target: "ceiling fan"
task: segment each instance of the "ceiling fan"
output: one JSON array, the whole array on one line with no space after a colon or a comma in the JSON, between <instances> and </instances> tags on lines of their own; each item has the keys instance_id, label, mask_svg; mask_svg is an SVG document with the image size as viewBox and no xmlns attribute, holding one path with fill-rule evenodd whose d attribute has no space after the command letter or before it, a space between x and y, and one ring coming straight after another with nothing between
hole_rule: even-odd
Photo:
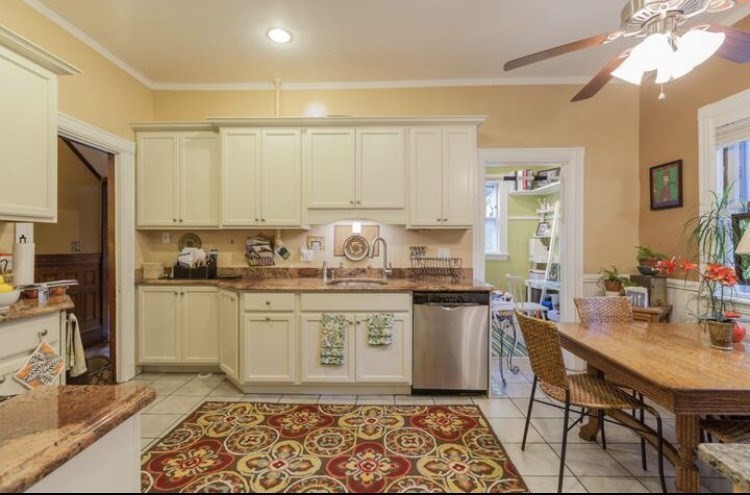
<instances>
[{"instance_id":1,"label":"ceiling fan","mask_svg":"<svg viewBox=\"0 0 750 495\"><path fill-rule=\"evenodd\" d=\"M625 38L645 38L640 44L624 51L608 63L571 101L575 102L593 97L614 77L640 85L645 75L656 75L655 83L662 84L683 76L715 54L732 62L741 63L750 62L750 33L722 25L711 24L695 26L680 35L680 27L690 19L705 13L714 13L730 9L737 5L750 3L750 0L629 0L621 12L621 30L610 34L603 34L562 45L509 61L503 67L507 71L582 49L606 44Z\"/></svg>"}]
</instances>

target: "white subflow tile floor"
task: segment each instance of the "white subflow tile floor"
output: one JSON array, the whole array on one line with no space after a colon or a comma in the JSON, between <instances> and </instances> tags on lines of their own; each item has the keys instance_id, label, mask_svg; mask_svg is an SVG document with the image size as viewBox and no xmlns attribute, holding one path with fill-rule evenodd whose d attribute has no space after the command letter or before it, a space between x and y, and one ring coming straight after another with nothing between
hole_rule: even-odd
<instances>
[{"instance_id":1,"label":"white subflow tile floor","mask_svg":"<svg viewBox=\"0 0 750 495\"><path fill-rule=\"evenodd\" d=\"M521 371L518 375L506 374L508 382L507 395L492 398L444 396L334 395L245 394L219 374L202 377L195 373L141 373L133 382L151 386L157 393L157 399L144 410L142 417L142 449L148 448L205 401L241 401L281 403L371 404L436 404L473 403L480 407L517 468L532 492L556 492L561 442L562 411L535 402L526 450L520 450L525 416L527 411L532 377L527 362L520 360ZM655 449L648 446L649 469L645 472L641 466L639 438L627 429L607 423L607 450L602 450L598 444L585 442L578 437L576 428L570 431L564 491L570 493L600 493L605 492L638 493L660 492ZM710 467L702 465L703 492L731 492L731 484ZM674 418L663 410L666 439L674 441ZM669 487L673 491L674 469L665 460L665 470ZM498 391L499 375L493 378L493 390Z\"/></svg>"}]
</instances>

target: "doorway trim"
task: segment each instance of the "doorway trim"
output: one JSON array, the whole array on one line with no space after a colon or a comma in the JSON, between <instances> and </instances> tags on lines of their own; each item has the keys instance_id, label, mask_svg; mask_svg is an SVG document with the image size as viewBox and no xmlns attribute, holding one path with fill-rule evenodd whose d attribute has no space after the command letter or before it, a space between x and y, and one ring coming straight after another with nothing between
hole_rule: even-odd
<instances>
[{"instance_id":1,"label":"doorway trim","mask_svg":"<svg viewBox=\"0 0 750 495\"><path fill-rule=\"evenodd\" d=\"M560 233L565 242L560 245L561 292L567 295L560 300L561 321L576 321L576 313L573 298L583 296L583 286L584 178L584 166L585 150L582 146L570 148L483 148L478 150L477 197L475 226L473 237L473 271L475 278L483 280L485 276L484 229L484 185L487 167L514 165L561 165L562 188L561 199L561 224Z\"/></svg>"},{"instance_id":2,"label":"doorway trim","mask_svg":"<svg viewBox=\"0 0 750 495\"><path fill-rule=\"evenodd\" d=\"M99 128L63 113L58 113L58 135L96 148L114 155L115 205L115 233L116 253L115 266L116 288L116 319L115 323L116 341L115 371L118 382L128 381L135 376L135 329L134 325L135 305L134 292L135 248L134 234L135 230L135 143L112 134Z\"/></svg>"}]
</instances>

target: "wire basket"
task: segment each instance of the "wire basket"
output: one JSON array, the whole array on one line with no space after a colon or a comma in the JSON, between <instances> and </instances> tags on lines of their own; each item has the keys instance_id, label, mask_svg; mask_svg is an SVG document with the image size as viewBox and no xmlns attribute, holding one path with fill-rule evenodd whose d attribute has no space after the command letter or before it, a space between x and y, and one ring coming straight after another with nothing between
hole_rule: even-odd
<instances>
[{"instance_id":1,"label":"wire basket","mask_svg":"<svg viewBox=\"0 0 750 495\"><path fill-rule=\"evenodd\" d=\"M450 277L455 280L460 278L462 263L462 258L436 257L411 257L411 264L414 275L418 278L431 277Z\"/></svg>"}]
</instances>

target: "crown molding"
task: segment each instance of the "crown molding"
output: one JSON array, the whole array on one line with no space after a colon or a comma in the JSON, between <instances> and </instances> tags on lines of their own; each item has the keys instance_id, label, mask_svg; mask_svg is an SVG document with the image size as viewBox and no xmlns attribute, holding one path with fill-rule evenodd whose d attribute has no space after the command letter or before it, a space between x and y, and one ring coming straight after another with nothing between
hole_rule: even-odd
<instances>
[{"instance_id":1,"label":"crown molding","mask_svg":"<svg viewBox=\"0 0 750 495\"><path fill-rule=\"evenodd\" d=\"M40 66L58 75L74 75L82 72L78 68L59 58L4 26L0 25L0 44L34 62Z\"/></svg>"},{"instance_id":2,"label":"crown molding","mask_svg":"<svg viewBox=\"0 0 750 495\"><path fill-rule=\"evenodd\" d=\"M415 80L373 81L329 82L281 82L281 89L289 91L302 90L349 90L382 89L426 88L449 87L511 86L520 85L530 86L537 85L577 85L586 83L591 79L587 77L541 77L537 78L491 78ZM273 83L153 83L152 88L159 91L272 91L276 88Z\"/></svg>"},{"instance_id":3,"label":"crown molding","mask_svg":"<svg viewBox=\"0 0 750 495\"><path fill-rule=\"evenodd\" d=\"M152 122L141 122L131 123L131 127L136 131L174 131L178 130L187 131L214 131L220 128L235 127L308 127L323 126L327 127L344 126L376 126L399 125L405 126L430 125L480 125L487 119L483 114L458 116L434 116L356 117L352 116L330 117L240 117L210 118L200 121Z\"/></svg>"},{"instance_id":4,"label":"crown molding","mask_svg":"<svg viewBox=\"0 0 750 495\"><path fill-rule=\"evenodd\" d=\"M38 12L101 55L116 66L123 70L148 88L153 90L153 85L152 81L97 42L58 14L36 0L21 0L26 4Z\"/></svg>"}]
</instances>

